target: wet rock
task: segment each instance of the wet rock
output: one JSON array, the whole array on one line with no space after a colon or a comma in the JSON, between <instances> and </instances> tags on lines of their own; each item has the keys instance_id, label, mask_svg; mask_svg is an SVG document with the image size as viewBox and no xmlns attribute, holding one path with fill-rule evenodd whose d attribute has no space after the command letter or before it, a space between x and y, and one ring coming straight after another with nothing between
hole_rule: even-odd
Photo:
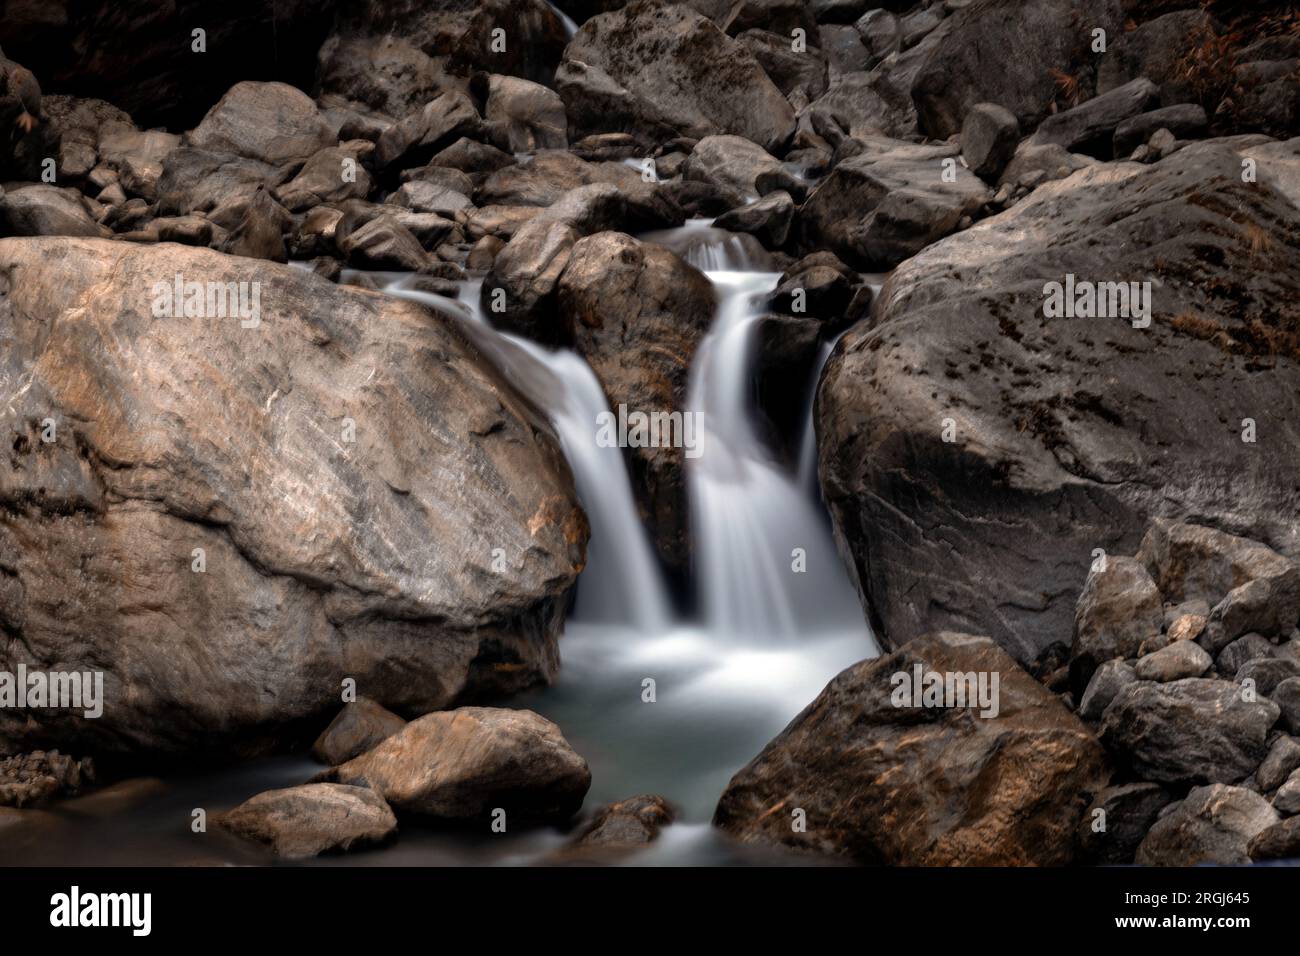
<instances>
[{"instance_id":1,"label":"wet rock","mask_svg":"<svg viewBox=\"0 0 1300 956\"><path fill-rule=\"evenodd\" d=\"M311 749L312 756L323 763L336 766L363 754L405 727L407 722L372 700L362 697L352 703L346 704L316 740Z\"/></svg>"},{"instance_id":2,"label":"wet rock","mask_svg":"<svg viewBox=\"0 0 1300 956\"><path fill-rule=\"evenodd\" d=\"M0 195L0 221L8 234L19 236L64 236L103 237L110 234L108 230L96 222L88 201L75 189L43 184L35 184L9 189Z\"/></svg>"},{"instance_id":3,"label":"wet rock","mask_svg":"<svg viewBox=\"0 0 1300 956\"><path fill-rule=\"evenodd\" d=\"M1300 329L1300 279L1284 263L1300 257L1295 203L1269 184L1243 185L1240 156L1231 145L1212 141L1187 147L1155 166L1097 164L1038 188L1013 208L929 247L893 271L870 323L860 323L841 339L823 375L816 409L823 495L887 647L943 626L982 630L1027 661L1070 629L1077 596L1097 550L1132 554L1148 518L1188 516L1244 531L1288 554L1300 551L1294 515L1300 471L1286 456L1257 456L1225 422L1253 418L1264 428L1281 428L1300 413L1300 372L1280 361L1265 377L1252 370L1273 351L1253 346L1236 306L1206 292L1205 276L1231 277L1242 297L1279 312L1279 327ZM1146 328L1133 327L1136 316L1073 320L1045 318L1046 280L1064 282L1067 273L1095 281L1161 281ZM1207 201L1245 216L1227 236ZM1268 235L1266 250L1251 254L1243 244L1249 228ZM1165 601L1185 599L1154 574ZM1192 361L1213 372L1192 379L1183 374ZM1166 237L1158 251L1145 244L1149 229ZM1280 170L1300 167L1280 152L1272 161ZM944 419L951 420L956 442L943 441Z\"/></svg>"},{"instance_id":4,"label":"wet rock","mask_svg":"<svg viewBox=\"0 0 1300 956\"><path fill-rule=\"evenodd\" d=\"M1015 153L1020 141L1019 124L1014 114L992 102L974 105L966 116L961 132L961 146L962 154L972 172L988 181L997 181Z\"/></svg>"},{"instance_id":5,"label":"wet rock","mask_svg":"<svg viewBox=\"0 0 1300 956\"><path fill-rule=\"evenodd\" d=\"M1133 862L1136 851L1164 808L1170 804L1172 798L1165 789L1154 783L1139 782L1109 787L1102 791L1083 815L1078 831L1081 856L1087 861L1098 864L1125 865Z\"/></svg>"},{"instance_id":6,"label":"wet rock","mask_svg":"<svg viewBox=\"0 0 1300 956\"><path fill-rule=\"evenodd\" d=\"M1080 814L1107 782L1103 755L1087 728L989 639L946 633L918 638L900 651L845 669L764 751L733 777L716 810L714 823L745 842L774 844L846 856L865 863L909 865L1061 865L1073 859ZM945 674L999 675L999 709L996 717L980 717L978 707L896 707L896 673L910 679L916 667ZM791 826L796 811L804 811L806 831Z\"/></svg>"},{"instance_id":7,"label":"wet rock","mask_svg":"<svg viewBox=\"0 0 1300 956\"><path fill-rule=\"evenodd\" d=\"M497 808L505 809L509 821L565 820L579 809L592 779L585 760L571 749L555 725L530 711L480 707L466 707L427 714L363 755L319 775L317 779L370 787L400 813L460 821L484 820Z\"/></svg>"},{"instance_id":8,"label":"wet rock","mask_svg":"<svg viewBox=\"0 0 1300 956\"><path fill-rule=\"evenodd\" d=\"M327 853L347 852L380 844L396 836L397 822L392 811L380 796L372 790L362 786L345 786L329 783L316 783L261 793L227 812L215 815L212 822L215 826L268 846L275 858L282 860L308 859Z\"/></svg>"},{"instance_id":9,"label":"wet rock","mask_svg":"<svg viewBox=\"0 0 1300 956\"><path fill-rule=\"evenodd\" d=\"M58 744L75 752L184 753L282 746L284 732L333 713L344 677L388 709L420 713L550 680L557 666L556 639L568 592L583 562L587 525L550 426L458 333L458 324L421 306L335 286L303 270L174 244L149 246L82 239L0 239L0 267L8 287L0 302L0 381L29 383L0 396L14 411L0 464L0 549L10 570L0 581L5 627L20 638L0 649L0 670L53 667L104 672L104 716L0 710L0 737L18 746ZM167 318L155 315L160 283L183 282L246 290L243 301L218 300L226 317L186 317L184 293ZM47 416L58 422L57 441L43 444L36 429ZM495 548L505 549L507 572L493 570ZM439 478L417 463L437 460Z\"/></svg>"},{"instance_id":10,"label":"wet rock","mask_svg":"<svg viewBox=\"0 0 1300 956\"><path fill-rule=\"evenodd\" d=\"M1135 658L1144 643L1161 632L1163 616L1161 594L1144 565L1133 557L1109 556L1089 573L1078 600L1074 625L1074 637L1071 651L1076 687L1085 685L1098 664L1113 658Z\"/></svg>"},{"instance_id":11,"label":"wet rock","mask_svg":"<svg viewBox=\"0 0 1300 956\"><path fill-rule=\"evenodd\" d=\"M1235 783L1249 776L1268 754L1267 737L1280 712L1277 705L1265 699L1244 701L1241 688L1230 682L1194 678L1165 683L1141 681L1122 688L1102 717L1101 740L1108 750L1127 763L1139 779L1171 784Z\"/></svg>"},{"instance_id":12,"label":"wet rock","mask_svg":"<svg viewBox=\"0 0 1300 956\"><path fill-rule=\"evenodd\" d=\"M188 146L212 152L230 153L276 166L305 161L320 150L335 145L334 138L314 102L304 93L284 83L243 81L234 85L208 113L198 127L188 134Z\"/></svg>"},{"instance_id":13,"label":"wet rock","mask_svg":"<svg viewBox=\"0 0 1300 956\"><path fill-rule=\"evenodd\" d=\"M530 152L542 149L564 149L567 145L567 123L564 105L558 94L545 86L515 77L492 75L487 84L485 118L489 126L499 134L501 148L511 153Z\"/></svg>"},{"instance_id":14,"label":"wet rock","mask_svg":"<svg viewBox=\"0 0 1300 956\"><path fill-rule=\"evenodd\" d=\"M1098 667L1092 675L1079 701L1078 713L1081 718L1092 721L1100 720L1105 710L1123 689L1137 680L1137 674L1133 665L1123 660L1107 660Z\"/></svg>"},{"instance_id":15,"label":"wet rock","mask_svg":"<svg viewBox=\"0 0 1300 956\"><path fill-rule=\"evenodd\" d=\"M1105 29L1110 37L1120 34L1122 19L1120 0L1043 0L1028 7L1014 0L993 0L959 9L945 22L947 30L926 58L912 88L923 132L940 140L958 132L970 108L980 102L998 103L1016 115L1023 130L1031 130L1046 117L1057 74L1087 77L1086 70L1094 60L1091 29ZM1015 30L1007 30L1007 23L1015 22Z\"/></svg>"},{"instance_id":16,"label":"wet rock","mask_svg":"<svg viewBox=\"0 0 1300 956\"><path fill-rule=\"evenodd\" d=\"M704 275L666 248L615 232L602 232L576 242L558 283L558 313L573 349L587 359L615 410L669 413L685 410L689 369L695 350L713 320L716 303L712 287ZM687 520L689 509L684 470L687 451L680 442L670 446L629 448L627 452L632 483L642 517L652 533L660 558L673 569L684 569L690 556Z\"/></svg>"},{"instance_id":17,"label":"wet rock","mask_svg":"<svg viewBox=\"0 0 1300 956\"><path fill-rule=\"evenodd\" d=\"M1294 816L1266 828L1254 836L1248 844L1248 853L1251 861L1288 860L1300 857L1300 816Z\"/></svg>"},{"instance_id":18,"label":"wet rock","mask_svg":"<svg viewBox=\"0 0 1300 956\"><path fill-rule=\"evenodd\" d=\"M1189 640L1174 643L1141 658L1135 666L1136 675L1140 680L1166 683L1187 678L1200 678L1213 664L1213 660L1207 652Z\"/></svg>"},{"instance_id":19,"label":"wet rock","mask_svg":"<svg viewBox=\"0 0 1300 956\"><path fill-rule=\"evenodd\" d=\"M1138 115L1124 121L1117 126L1113 138L1113 155L1117 158L1129 157L1135 148L1150 141L1153 135L1160 130L1167 130L1178 139L1199 139L1207 133L1208 121L1204 108L1195 104L1182 104L1158 109Z\"/></svg>"},{"instance_id":20,"label":"wet rock","mask_svg":"<svg viewBox=\"0 0 1300 956\"><path fill-rule=\"evenodd\" d=\"M1135 862L1145 866L1192 866L1204 864L1239 865L1251 862L1247 847L1255 837L1278 822L1277 814L1264 798L1245 788L1214 784L1193 789L1183 801L1156 822L1138 849Z\"/></svg>"},{"instance_id":21,"label":"wet rock","mask_svg":"<svg viewBox=\"0 0 1300 956\"><path fill-rule=\"evenodd\" d=\"M595 811L593 818L582 826L571 842L572 847L585 849L624 850L642 847L657 839L662 829L673 822L676 814L671 804L662 797L655 795L641 795L601 807Z\"/></svg>"},{"instance_id":22,"label":"wet rock","mask_svg":"<svg viewBox=\"0 0 1300 956\"><path fill-rule=\"evenodd\" d=\"M794 132L792 107L746 47L730 38L702 16L682 5L636 0L620 9L596 16L586 22L565 49L564 60L556 74L555 87L564 101L571 126L578 137L600 132L625 131L652 145L677 133L698 137L725 132L745 137L770 152L782 146Z\"/></svg>"}]
</instances>

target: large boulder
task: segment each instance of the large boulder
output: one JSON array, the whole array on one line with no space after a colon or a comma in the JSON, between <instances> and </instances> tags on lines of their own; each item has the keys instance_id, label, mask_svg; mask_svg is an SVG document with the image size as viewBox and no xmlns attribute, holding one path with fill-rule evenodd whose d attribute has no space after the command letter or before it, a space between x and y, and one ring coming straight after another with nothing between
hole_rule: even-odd
<instances>
[{"instance_id":1,"label":"large boulder","mask_svg":"<svg viewBox=\"0 0 1300 956\"><path fill-rule=\"evenodd\" d=\"M313 858L322 854L344 852L381 844L396 835L397 821L392 811L380 796L369 788L325 783L315 783L258 794L231 810L214 816L214 826L267 846L276 859L289 861Z\"/></svg>"},{"instance_id":2,"label":"large boulder","mask_svg":"<svg viewBox=\"0 0 1300 956\"><path fill-rule=\"evenodd\" d=\"M190 127L237 79L283 80L306 90L312 87L317 53L330 27L340 0L281 0L269 5L261 0L175 0L161 5L154 0L44 0L38 3L7 3L0 19L0 44L8 55L33 71L47 90L100 97L130 112L144 126ZM196 51L195 29L202 29L203 52Z\"/></svg>"},{"instance_id":3,"label":"large boulder","mask_svg":"<svg viewBox=\"0 0 1300 956\"><path fill-rule=\"evenodd\" d=\"M463 822L485 820L497 809L505 809L507 827L512 820L565 820L579 809L592 780L586 761L571 749L556 725L530 711L480 707L465 707L423 716L365 754L319 775L317 779L372 788L400 813Z\"/></svg>"},{"instance_id":4,"label":"large boulder","mask_svg":"<svg viewBox=\"0 0 1300 956\"><path fill-rule=\"evenodd\" d=\"M565 103L575 138L594 133L617 131L632 132L653 145L675 132L696 137L725 132L742 136L771 152L782 146L795 130L792 106L745 46L731 39L709 20L685 6L653 0L636 0L623 8L591 18L568 44L555 84Z\"/></svg>"},{"instance_id":5,"label":"large boulder","mask_svg":"<svg viewBox=\"0 0 1300 956\"><path fill-rule=\"evenodd\" d=\"M103 673L103 713L0 710L0 741L64 744L75 752L250 750L281 744L292 729L315 730L334 712L345 680L391 710L416 714L550 679L557 666L556 641L567 593L583 564L587 526L550 427L458 332L458 324L413 304L336 286L305 271L177 245L145 246L84 239L0 240L0 402L10 409L0 469L1 626L14 638L0 647L0 670L56 668Z\"/></svg>"},{"instance_id":6,"label":"large boulder","mask_svg":"<svg viewBox=\"0 0 1300 956\"><path fill-rule=\"evenodd\" d=\"M717 808L713 822L747 843L768 843L847 856L864 863L903 865L1063 865L1073 860L1080 814L1108 782L1104 757L1092 734L1061 702L988 639L944 632L918 639L899 651L846 669L772 742L732 779ZM976 681L996 692L977 703L954 695L943 702L953 706L920 706L912 691L914 679L926 683L932 673L951 687L974 690ZM989 699L996 707L980 708Z\"/></svg>"},{"instance_id":7,"label":"large boulder","mask_svg":"<svg viewBox=\"0 0 1300 956\"><path fill-rule=\"evenodd\" d=\"M647 414L681 412L686 406L688 376L695 351L713 319L717 302L709 279L667 248L617 232L602 232L577 241L558 283L558 309L566 340L589 363L603 387L612 408ZM690 558L687 518L690 510L684 473L686 450L679 445L628 448L630 476L642 516L653 535L659 555L668 566L684 570Z\"/></svg>"},{"instance_id":8,"label":"large boulder","mask_svg":"<svg viewBox=\"0 0 1300 956\"><path fill-rule=\"evenodd\" d=\"M1097 164L1039 188L1012 209L928 248L897 268L886 284L871 323L860 323L842 338L823 375L816 412L822 486L843 549L887 647L942 626L987 632L1025 662L1070 631L1080 587L1100 551L1132 554L1152 516L1189 517L1246 534L1288 555L1300 551L1300 462L1285 452L1300 404L1300 277L1289 264L1300 258L1300 211L1279 187L1300 170L1300 158L1279 152L1259 164L1259 183L1242 182L1243 157L1228 143L1213 141L1184 148L1158 165ZM1045 318L1049 290L1071 276L1090 282L1150 282L1149 324L1143 325L1140 293L1127 316L1114 309L1110 318Z\"/></svg>"},{"instance_id":9,"label":"large boulder","mask_svg":"<svg viewBox=\"0 0 1300 956\"><path fill-rule=\"evenodd\" d=\"M1172 784L1237 783L1253 773L1268 754L1267 737L1280 712L1278 705L1264 698L1246 699L1239 684L1221 680L1189 678L1166 683L1140 680L1121 689L1102 716L1101 741L1122 762L1129 766L1139 779Z\"/></svg>"},{"instance_id":10,"label":"large boulder","mask_svg":"<svg viewBox=\"0 0 1300 956\"><path fill-rule=\"evenodd\" d=\"M1119 35L1123 21L1120 0L1038 0L1030 4L1020 0L981 0L957 10L945 23L946 29L929 52L912 88L922 132L940 140L960 131L969 108L981 102L997 103L1015 114L1023 130L1029 131L1047 116L1059 78L1066 75L1080 85L1080 94L1086 97L1094 85L1094 65L1102 56L1092 52L1093 30L1104 29L1111 38Z\"/></svg>"}]
</instances>

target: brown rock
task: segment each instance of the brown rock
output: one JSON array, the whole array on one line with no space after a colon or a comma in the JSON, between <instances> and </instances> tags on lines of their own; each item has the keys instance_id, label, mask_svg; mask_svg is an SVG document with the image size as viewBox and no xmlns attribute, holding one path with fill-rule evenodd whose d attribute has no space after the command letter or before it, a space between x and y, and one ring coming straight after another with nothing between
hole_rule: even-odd
<instances>
[{"instance_id":1,"label":"brown rock","mask_svg":"<svg viewBox=\"0 0 1300 956\"><path fill-rule=\"evenodd\" d=\"M362 697L356 701L345 705L314 743L311 752L316 759L332 766L341 764L368 751L406 726L407 722L372 700Z\"/></svg>"},{"instance_id":2,"label":"brown rock","mask_svg":"<svg viewBox=\"0 0 1300 956\"><path fill-rule=\"evenodd\" d=\"M331 852L345 852L382 843L396 835L397 820L382 798L371 789L327 783L317 783L258 794L232 810L213 817L213 824L238 835L268 845L276 859L289 860L307 859Z\"/></svg>"},{"instance_id":3,"label":"brown rock","mask_svg":"<svg viewBox=\"0 0 1300 956\"><path fill-rule=\"evenodd\" d=\"M943 632L918 638L893 654L855 665L840 674L790 726L732 779L718 806L713 822L746 842L762 842L849 856L861 862L906 865L1061 865L1074 857L1075 833L1083 810L1108 781L1103 753L1088 729L1052 695L988 639ZM900 680L909 687L917 664L928 672L982 675L999 675L997 717L980 718L979 707L916 708L894 705ZM792 812L806 813L806 833L792 828Z\"/></svg>"}]
</instances>

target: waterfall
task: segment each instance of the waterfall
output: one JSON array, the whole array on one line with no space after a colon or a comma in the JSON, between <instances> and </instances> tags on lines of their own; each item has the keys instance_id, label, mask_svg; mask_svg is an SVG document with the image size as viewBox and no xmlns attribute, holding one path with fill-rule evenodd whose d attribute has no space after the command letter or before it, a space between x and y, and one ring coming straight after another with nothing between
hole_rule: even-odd
<instances>
[{"instance_id":1,"label":"waterfall","mask_svg":"<svg viewBox=\"0 0 1300 956\"><path fill-rule=\"evenodd\" d=\"M769 454L755 425L751 389L758 322L778 277L758 243L696 219L681 227L640 237L672 248L707 275L718 295L718 312L692 363L686 410L701 415L702 455L686 461L694 551L693 581L701 598L699 620L675 618L664 576L639 515L622 450L596 444L597 417L609 404L588 363L568 350L554 351L491 328L479 305L480 282L465 282L457 301L411 289L411 276L379 276L386 291L460 316L468 333L514 384L550 415L593 529L586 568L578 580L577 602L560 644L562 665L556 685L508 702L552 718L593 769L590 806L646 791L665 795L682 810L680 856L698 861L720 852L706 823L730 775L751 758L843 668L879 652L833 542L827 518L804 470L789 469ZM804 445L811 441L811 400L806 415ZM649 679L657 689L653 704L642 695Z\"/></svg>"},{"instance_id":2,"label":"waterfall","mask_svg":"<svg viewBox=\"0 0 1300 956\"><path fill-rule=\"evenodd\" d=\"M639 518L629 477L619 447L601 447L593 440L598 416L609 409L602 387L587 363L571 351L550 351L526 339L490 330L479 303L481 280L466 282L458 300L412 289L409 275L389 280L385 292L460 315L484 333L477 338L512 382L549 415L568 461L592 529L586 567L581 575L575 617L587 622L626 623L642 631L659 632L671 623L671 603L648 536Z\"/></svg>"}]
</instances>

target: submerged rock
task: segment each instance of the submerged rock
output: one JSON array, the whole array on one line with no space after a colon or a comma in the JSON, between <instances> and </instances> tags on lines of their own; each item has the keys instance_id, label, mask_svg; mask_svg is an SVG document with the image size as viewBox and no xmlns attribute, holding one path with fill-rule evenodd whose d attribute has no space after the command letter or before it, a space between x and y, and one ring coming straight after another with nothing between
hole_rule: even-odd
<instances>
[{"instance_id":1,"label":"submerged rock","mask_svg":"<svg viewBox=\"0 0 1300 956\"><path fill-rule=\"evenodd\" d=\"M718 806L713 822L745 842L767 843L846 856L864 863L903 865L1062 865L1072 861L1080 813L1107 782L1104 756L1088 728L989 639L946 633L918 638L899 651L846 669L759 755L733 777ZM981 717L981 702L961 706L913 707L897 703L900 684L911 686L914 669L993 683L997 678L996 715Z\"/></svg>"},{"instance_id":2,"label":"submerged rock","mask_svg":"<svg viewBox=\"0 0 1300 956\"><path fill-rule=\"evenodd\" d=\"M18 666L104 672L103 716L85 720L79 711L0 711L0 739L93 751L257 750L333 712L344 679L387 708L419 713L545 681L556 672L556 640L568 592L583 564L587 525L557 443L546 422L460 334L456 323L414 304L338 287L305 271L178 245L148 246L79 239L1 239L0 401L12 409L0 469L0 545L9 573L0 577L0 622L17 639L0 648L0 671ZM177 280L199 291L171 302ZM41 440L45 420L55 422L54 441ZM243 283L243 299L219 297Z\"/></svg>"},{"instance_id":3,"label":"submerged rock","mask_svg":"<svg viewBox=\"0 0 1300 956\"><path fill-rule=\"evenodd\" d=\"M378 794L369 788L326 783L316 783L258 794L232 810L213 816L213 825L267 846L278 860L296 860L312 858L326 853L351 851L384 843L396 834L397 822L390 808Z\"/></svg>"}]
</instances>

